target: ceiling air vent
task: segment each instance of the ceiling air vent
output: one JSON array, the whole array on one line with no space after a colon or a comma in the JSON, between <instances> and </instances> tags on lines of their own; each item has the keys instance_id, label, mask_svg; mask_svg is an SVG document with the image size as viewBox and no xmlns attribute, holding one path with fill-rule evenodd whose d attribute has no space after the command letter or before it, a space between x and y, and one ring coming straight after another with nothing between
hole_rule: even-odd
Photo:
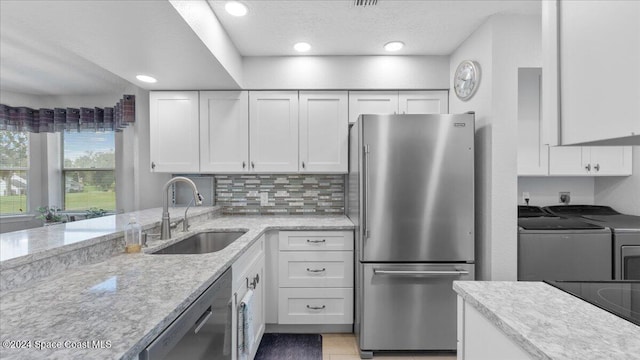
<instances>
[{"instance_id":1,"label":"ceiling air vent","mask_svg":"<svg viewBox=\"0 0 640 360\"><path fill-rule=\"evenodd\" d=\"M377 5L378 0L354 0L354 6L362 6L364 7L369 6L373 6Z\"/></svg>"}]
</instances>

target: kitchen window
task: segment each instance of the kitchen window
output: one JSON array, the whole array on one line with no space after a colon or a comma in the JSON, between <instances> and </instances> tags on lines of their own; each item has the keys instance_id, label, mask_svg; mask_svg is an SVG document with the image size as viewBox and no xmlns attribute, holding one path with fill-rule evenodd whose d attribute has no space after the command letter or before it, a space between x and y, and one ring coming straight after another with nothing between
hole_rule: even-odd
<instances>
[{"instance_id":1,"label":"kitchen window","mask_svg":"<svg viewBox=\"0 0 640 360\"><path fill-rule=\"evenodd\" d=\"M29 136L28 132L16 131L0 130L0 215L9 215L27 213L27 209L29 158Z\"/></svg>"},{"instance_id":2,"label":"kitchen window","mask_svg":"<svg viewBox=\"0 0 640 360\"><path fill-rule=\"evenodd\" d=\"M64 210L86 210L92 208L108 210L115 210L116 206L115 161L115 132L66 132L62 133L63 141L63 163L62 178L64 194Z\"/></svg>"}]
</instances>

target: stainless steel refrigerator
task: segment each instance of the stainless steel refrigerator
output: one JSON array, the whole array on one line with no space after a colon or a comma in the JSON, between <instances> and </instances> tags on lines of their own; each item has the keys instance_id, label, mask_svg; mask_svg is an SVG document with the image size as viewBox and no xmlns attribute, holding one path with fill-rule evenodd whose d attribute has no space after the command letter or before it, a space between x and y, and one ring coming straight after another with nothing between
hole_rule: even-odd
<instances>
[{"instance_id":1,"label":"stainless steel refrigerator","mask_svg":"<svg viewBox=\"0 0 640 360\"><path fill-rule=\"evenodd\" d=\"M474 114L469 113L453 115L362 115L350 130L350 143L347 214L356 226L356 294L355 331L362 358L372 357L374 351L393 351L456 350L456 296L452 288L453 280L474 280Z\"/></svg>"}]
</instances>

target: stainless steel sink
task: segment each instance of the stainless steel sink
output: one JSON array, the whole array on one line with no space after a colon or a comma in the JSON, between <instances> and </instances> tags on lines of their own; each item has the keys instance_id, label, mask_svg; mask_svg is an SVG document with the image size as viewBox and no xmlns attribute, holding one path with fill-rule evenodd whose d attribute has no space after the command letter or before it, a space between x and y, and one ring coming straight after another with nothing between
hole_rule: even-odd
<instances>
[{"instance_id":1,"label":"stainless steel sink","mask_svg":"<svg viewBox=\"0 0 640 360\"><path fill-rule=\"evenodd\" d=\"M205 232L196 234L160 250L153 252L153 254L199 254L215 252L222 250L244 234L246 232L222 232L217 231L213 232Z\"/></svg>"}]
</instances>

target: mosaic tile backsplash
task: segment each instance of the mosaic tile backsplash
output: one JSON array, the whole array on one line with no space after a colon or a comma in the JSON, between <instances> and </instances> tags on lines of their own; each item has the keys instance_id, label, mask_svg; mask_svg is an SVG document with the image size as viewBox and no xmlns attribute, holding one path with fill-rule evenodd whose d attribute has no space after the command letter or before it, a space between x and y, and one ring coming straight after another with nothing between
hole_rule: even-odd
<instances>
[{"instance_id":1,"label":"mosaic tile backsplash","mask_svg":"<svg viewBox=\"0 0 640 360\"><path fill-rule=\"evenodd\" d=\"M344 214L345 194L345 175L307 175L215 175L216 205L223 206L223 214L234 215L259 215L311 215ZM262 206L260 196L267 192L267 204Z\"/></svg>"}]
</instances>

